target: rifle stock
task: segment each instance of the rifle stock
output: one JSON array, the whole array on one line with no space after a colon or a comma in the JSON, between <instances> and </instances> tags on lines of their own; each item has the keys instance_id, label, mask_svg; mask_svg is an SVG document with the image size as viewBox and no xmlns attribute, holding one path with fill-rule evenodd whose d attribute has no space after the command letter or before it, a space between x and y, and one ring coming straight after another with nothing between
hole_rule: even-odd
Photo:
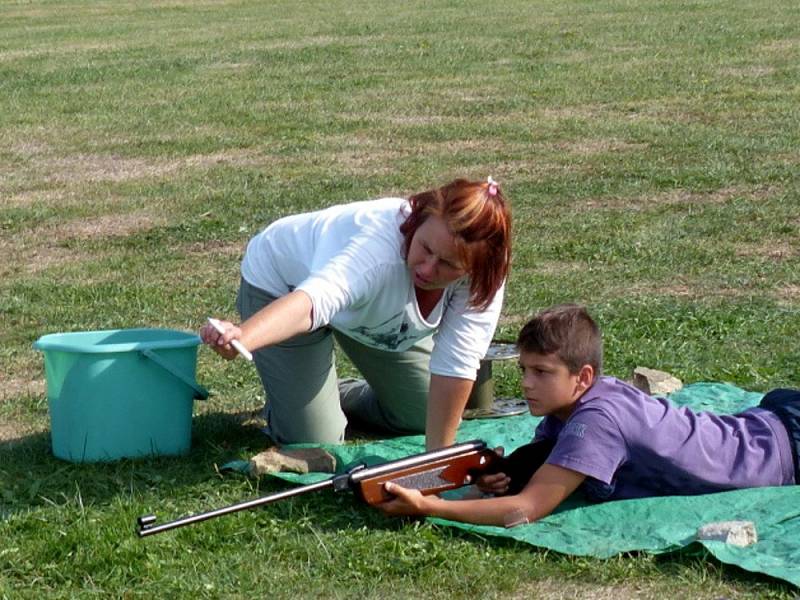
<instances>
[{"instance_id":1,"label":"rifle stock","mask_svg":"<svg viewBox=\"0 0 800 600\"><path fill-rule=\"evenodd\" d=\"M264 505L291 497L332 487L336 491L352 490L362 500L372 506L392 498L384 489L385 482L393 482L410 489L416 489L426 495L434 494L468 485L473 482L476 476L491 469L497 463L498 457L482 440L467 442L370 467L361 464L323 481L283 491L203 513L188 516L162 524L156 524L156 515L142 515L137 520L137 536L144 537L232 513Z\"/></svg>"}]
</instances>

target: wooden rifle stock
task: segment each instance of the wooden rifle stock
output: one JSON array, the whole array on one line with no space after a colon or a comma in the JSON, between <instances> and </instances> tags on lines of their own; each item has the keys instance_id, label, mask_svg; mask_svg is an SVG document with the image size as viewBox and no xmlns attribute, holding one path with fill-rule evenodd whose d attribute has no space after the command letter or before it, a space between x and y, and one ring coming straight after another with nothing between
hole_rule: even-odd
<instances>
[{"instance_id":1,"label":"wooden rifle stock","mask_svg":"<svg viewBox=\"0 0 800 600\"><path fill-rule=\"evenodd\" d=\"M384 488L385 482L392 482L407 488L419 490L422 494L429 495L471 484L479 474L489 471L499 461L496 453L479 440L467 442L370 467L360 464L343 473L323 481L295 488L203 513L192 515L158 525L156 515L142 515L137 520L137 533L140 538L227 514L260 506L291 497L331 487L336 491L352 490L357 496L370 505L378 504L391 498Z\"/></svg>"}]
</instances>

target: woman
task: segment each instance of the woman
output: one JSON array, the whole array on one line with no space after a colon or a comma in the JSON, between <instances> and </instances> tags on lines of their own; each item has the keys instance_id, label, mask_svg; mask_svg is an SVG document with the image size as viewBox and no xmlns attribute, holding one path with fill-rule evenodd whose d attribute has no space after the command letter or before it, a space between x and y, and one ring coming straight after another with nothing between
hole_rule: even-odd
<instances>
[{"instance_id":1,"label":"woman","mask_svg":"<svg viewBox=\"0 0 800 600\"><path fill-rule=\"evenodd\" d=\"M490 178L487 182L461 180L406 198L389 198L348 204L280 219L250 240L242 265L237 307L243 321L239 326L222 320L223 335L209 325L200 330L201 339L226 359L235 358L234 339L252 351L267 397L267 433L278 443L312 442L333 443L342 441L348 418L364 425L394 433L425 433L428 449L452 444L481 359L488 348L498 320L511 253L510 215L498 184ZM334 338L366 380L337 380L333 356Z\"/></svg>"}]
</instances>

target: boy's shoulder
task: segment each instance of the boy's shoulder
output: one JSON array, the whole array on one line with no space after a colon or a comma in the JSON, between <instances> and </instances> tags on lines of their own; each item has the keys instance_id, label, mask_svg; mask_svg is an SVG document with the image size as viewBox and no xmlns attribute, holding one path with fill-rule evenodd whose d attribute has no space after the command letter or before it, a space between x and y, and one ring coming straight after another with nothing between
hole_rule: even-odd
<instances>
[{"instance_id":1,"label":"boy's shoulder","mask_svg":"<svg viewBox=\"0 0 800 600\"><path fill-rule=\"evenodd\" d=\"M600 376L594 383L576 402L574 410L568 419L563 422L553 415L544 418L537 429L537 436L554 438L560 435L572 435L583 437L582 432L599 427L608 431L616 431L624 437L640 428L642 421L648 421L653 414L662 414L668 407L663 406L668 400L654 398L628 383L614 377Z\"/></svg>"},{"instance_id":2,"label":"boy's shoulder","mask_svg":"<svg viewBox=\"0 0 800 600\"><path fill-rule=\"evenodd\" d=\"M636 428L638 422L643 419L647 420L651 414L659 414L670 408L664 405L668 400L654 398L630 384L614 377L602 376L579 398L570 420L580 421L604 419L612 422L622 429Z\"/></svg>"},{"instance_id":3,"label":"boy's shoulder","mask_svg":"<svg viewBox=\"0 0 800 600\"><path fill-rule=\"evenodd\" d=\"M610 401L609 402L624 400L635 402L650 402L654 400L651 396L631 384L611 376L602 376L597 378L591 387L587 389L579 399L577 404L580 406L592 402Z\"/></svg>"}]
</instances>

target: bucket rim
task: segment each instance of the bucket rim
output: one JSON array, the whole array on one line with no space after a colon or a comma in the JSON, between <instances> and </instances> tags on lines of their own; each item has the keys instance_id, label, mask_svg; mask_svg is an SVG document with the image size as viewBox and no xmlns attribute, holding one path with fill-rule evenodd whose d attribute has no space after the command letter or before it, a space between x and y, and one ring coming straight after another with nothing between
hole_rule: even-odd
<instances>
[{"instance_id":1,"label":"bucket rim","mask_svg":"<svg viewBox=\"0 0 800 600\"><path fill-rule=\"evenodd\" d=\"M203 341L197 334L173 329L151 328L134 328L132 329L118 329L83 331L63 332L45 334L32 344L35 349L43 351L59 351L89 354L99 354L129 352L144 350L187 348L200 345ZM110 335L123 332L130 333L155 331L167 333L180 334L184 338L176 339L152 341L140 341L119 343L93 344L81 343L77 341L78 337L90 334L106 334ZM76 342L70 343L66 338L74 335Z\"/></svg>"}]
</instances>

